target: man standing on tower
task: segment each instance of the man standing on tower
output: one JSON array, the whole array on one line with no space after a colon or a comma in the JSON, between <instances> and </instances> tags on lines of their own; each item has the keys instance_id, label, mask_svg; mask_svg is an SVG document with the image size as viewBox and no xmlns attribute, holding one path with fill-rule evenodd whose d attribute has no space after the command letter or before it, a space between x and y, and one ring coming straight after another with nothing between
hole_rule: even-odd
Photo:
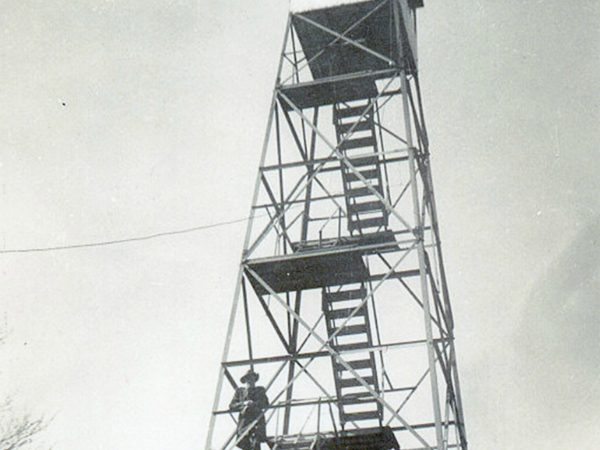
<instances>
[{"instance_id":1,"label":"man standing on tower","mask_svg":"<svg viewBox=\"0 0 600 450\"><path fill-rule=\"evenodd\" d=\"M255 385L260 376L250 368L248 372L241 377L240 381L247 386L237 388L230 404L230 410L239 412L239 417L237 427L237 447L243 450L260 450L261 442L266 442L266 425L264 413L268 405L268 400L264 387Z\"/></svg>"}]
</instances>

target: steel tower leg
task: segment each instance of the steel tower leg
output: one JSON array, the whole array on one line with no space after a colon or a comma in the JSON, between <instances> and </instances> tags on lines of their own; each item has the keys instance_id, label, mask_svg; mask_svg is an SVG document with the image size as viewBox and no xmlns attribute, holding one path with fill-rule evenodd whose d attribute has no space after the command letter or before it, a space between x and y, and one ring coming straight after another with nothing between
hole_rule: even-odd
<instances>
[{"instance_id":1,"label":"steel tower leg","mask_svg":"<svg viewBox=\"0 0 600 450\"><path fill-rule=\"evenodd\" d=\"M437 449L443 450L442 420L440 404L435 351L433 337L427 273L428 268L425 259L425 253L423 237L423 227L417 182L415 156L415 149L413 145L410 108L408 94L409 88L405 69L403 68L400 73L405 136L409 150L409 167L415 225L413 232L418 242L417 246L419 265L420 284L426 334L430 382L436 433ZM395 1L393 5L396 27L396 35L398 42L401 42L401 35L400 26L402 18L400 11L400 3ZM401 44L398 48L402 61L406 59Z\"/></svg>"},{"instance_id":2,"label":"steel tower leg","mask_svg":"<svg viewBox=\"0 0 600 450\"><path fill-rule=\"evenodd\" d=\"M227 361L230 349L232 336L240 297L243 273L243 265L240 263L236 280L236 285L226 333L226 337L221 360L222 362L219 369L215 394L212 411L216 411L218 408L223 386L224 377L225 375L223 363ZM264 137L260 160L260 167L263 166L267 152L275 113L276 99L277 92L274 90L272 96L266 130ZM242 262L249 247L254 219L256 211L252 206L249 215L249 220L245 235L242 253ZM286 25L282 49L276 79L279 82L283 65L285 51L290 30L291 16L288 16L288 20ZM205 444L205 450L212 450L212 443L216 416L211 413ZM252 201L252 205L255 205L258 198L261 181L261 172L258 171L255 181Z\"/></svg>"}]
</instances>

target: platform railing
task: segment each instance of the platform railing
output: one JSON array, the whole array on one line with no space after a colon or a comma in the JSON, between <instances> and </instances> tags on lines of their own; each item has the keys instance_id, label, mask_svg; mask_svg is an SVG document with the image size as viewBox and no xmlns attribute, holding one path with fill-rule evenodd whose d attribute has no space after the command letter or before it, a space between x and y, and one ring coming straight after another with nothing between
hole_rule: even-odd
<instances>
[{"instance_id":1,"label":"platform railing","mask_svg":"<svg viewBox=\"0 0 600 450\"><path fill-rule=\"evenodd\" d=\"M323 241L323 232L327 225L337 216L337 235L338 241L341 237L342 231L342 217L345 216L345 213L341 207L337 206L332 213L318 230L319 240L319 246L321 246Z\"/></svg>"}]
</instances>

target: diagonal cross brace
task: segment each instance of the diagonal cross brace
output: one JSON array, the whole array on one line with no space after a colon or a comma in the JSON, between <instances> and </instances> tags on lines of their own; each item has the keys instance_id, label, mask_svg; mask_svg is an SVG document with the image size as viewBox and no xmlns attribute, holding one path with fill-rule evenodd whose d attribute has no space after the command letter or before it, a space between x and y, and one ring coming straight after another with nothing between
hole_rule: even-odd
<instances>
[{"instance_id":1,"label":"diagonal cross brace","mask_svg":"<svg viewBox=\"0 0 600 450\"><path fill-rule=\"evenodd\" d=\"M431 448L427 443L384 399L366 383L362 377L332 348L330 347L329 343L337 334L335 333L326 341L322 338L298 315L286 303L263 279L255 272L251 269L247 267L247 271L293 316L321 345L320 350L325 349L335 358L337 362L346 368L369 392L375 399L379 402L401 423L427 448ZM374 293L389 276L393 273L396 268L406 257L415 246L414 245L405 253L385 276L371 291L365 298L361 304L357 306L353 312L344 322L341 326L338 332L342 330L350 319L354 316L366 301L373 296ZM312 361L311 359L304 367L290 382L291 385L298 377L308 366Z\"/></svg>"},{"instance_id":2,"label":"diagonal cross brace","mask_svg":"<svg viewBox=\"0 0 600 450\"><path fill-rule=\"evenodd\" d=\"M305 63L299 68L295 68L292 74L281 83L281 85L286 83L295 76L296 76L310 64L322 55L328 47L332 46L340 40L345 38L346 35L372 15L384 6L389 0L384 0L372 10L364 16L359 19L345 30L343 33L337 35L335 39L334 39L309 60ZM302 19L306 20L306 18L298 14L297 16Z\"/></svg>"},{"instance_id":3,"label":"diagonal cross brace","mask_svg":"<svg viewBox=\"0 0 600 450\"><path fill-rule=\"evenodd\" d=\"M416 243L411 248L407 249L405 253L371 291L362 302L342 324L338 330L320 347L319 351L323 350L328 343L342 330L368 299L372 297L376 291L390 275L394 272L396 268L408 255L413 248L414 250ZM286 302L281 299L264 280L250 268L246 267L248 273L254 277L270 294L274 296L279 303L297 318L299 317ZM374 397L393 413L393 417L397 418L418 440L422 439L414 429L396 413L394 414L391 406L387 405L383 398L375 392L367 384L367 388ZM307 371L308 366L316 359L313 356L274 398L274 402L298 379L300 375ZM233 445L237 444L252 428L264 414L263 412L255 421L248 425L245 431L234 441ZM319 321L312 327L308 331L308 336L316 336L321 342L322 340L315 330ZM235 433L233 433L227 440L222 450L225 450L232 440ZM353 368L350 368L351 374L364 383L364 380L355 372ZM302 320L298 321L306 328L307 324ZM337 359L342 360L338 353ZM272 415L267 420L268 423ZM427 445L424 440L423 445ZM333 351L330 348L329 352Z\"/></svg>"},{"instance_id":4,"label":"diagonal cross brace","mask_svg":"<svg viewBox=\"0 0 600 450\"><path fill-rule=\"evenodd\" d=\"M336 145L332 144L310 121L294 103L284 94L280 90L279 95L285 102L289 104L296 113L310 126L332 151L344 165L346 165L350 170L369 190L372 194L376 196L386 209L386 211L394 216L405 226L413 231L413 234L418 235L418 232L404 219L400 215L394 208L373 186L351 163L350 161L339 149L340 144ZM358 120L349 131L349 133L353 133L354 127L358 124Z\"/></svg>"},{"instance_id":5,"label":"diagonal cross brace","mask_svg":"<svg viewBox=\"0 0 600 450\"><path fill-rule=\"evenodd\" d=\"M413 427L400 416L391 405L384 400L381 395L374 390L355 369L354 369L341 357L339 353L332 348L328 343L335 337L335 333L327 341L322 338L298 315L286 303L256 272L248 268L249 273L275 298L278 303L288 310L292 315L302 326L308 330L311 334L321 345L320 350L324 349L331 354L334 359L354 376L354 377L371 395L375 399L385 408L404 426L413 434L418 441L429 449L431 448L427 442L415 431ZM353 315L351 314L338 331L344 328L347 321L351 319ZM362 302L352 313L356 314L362 305ZM363 301L368 300L373 294L373 290ZM310 362L304 365L303 371L305 371ZM301 370L298 375L302 374ZM384 281L382 280L379 285Z\"/></svg>"},{"instance_id":6,"label":"diagonal cross brace","mask_svg":"<svg viewBox=\"0 0 600 450\"><path fill-rule=\"evenodd\" d=\"M390 58L379 53L361 44L355 40L346 37L347 31L341 34L300 14L296 14L295 16L315 27L353 46L387 63L391 66L395 65L397 63Z\"/></svg>"},{"instance_id":7,"label":"diagonal cross brace","mask_svg":"<svg viewBox=\"0 0 600 450\"><path fill-rule=\"evenodd\" d=\"M246 249L243 258L245 261L253 252L279 220L282 215L286 214L292 205L304 191L309 183L317 176L326 165L326 161L336 153L335 149L330 152L322 163L318 164L316 169L310 175L304 174L303 175L283 203L288 203L283 208L279 214L272 218L270 222L263 230L251 246L245 246ZM361 115L358 120L361 120L374 108L375 102L385 94L387 89L395 78L391 78L387 83L382 90ZM348 132L339 144L343 144L352 134L358 122L348 131ZM323 136L311 122L310 124L311 128L316 131L317 135ZM412 229L410 225L406 224L407 228Z\"/></svg>"}]
</instances>

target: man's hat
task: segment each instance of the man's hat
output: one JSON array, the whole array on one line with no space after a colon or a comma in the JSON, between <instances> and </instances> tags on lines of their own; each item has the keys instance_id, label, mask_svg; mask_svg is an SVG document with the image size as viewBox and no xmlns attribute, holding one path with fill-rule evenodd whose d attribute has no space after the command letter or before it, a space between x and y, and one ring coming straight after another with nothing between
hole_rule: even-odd
<instances>
[{"instance_id":1,"label":"man's hat","mask_svg":"<svg viewBox=\"0 0 600 450\"><path fill-rule=\"evenodd\" d=\"M259 374L258 374L251 369L249 369L240 379L240 381L243 383L247 383L251 378L255 383L259 378Z\"/></svg>"}]
</instances>

